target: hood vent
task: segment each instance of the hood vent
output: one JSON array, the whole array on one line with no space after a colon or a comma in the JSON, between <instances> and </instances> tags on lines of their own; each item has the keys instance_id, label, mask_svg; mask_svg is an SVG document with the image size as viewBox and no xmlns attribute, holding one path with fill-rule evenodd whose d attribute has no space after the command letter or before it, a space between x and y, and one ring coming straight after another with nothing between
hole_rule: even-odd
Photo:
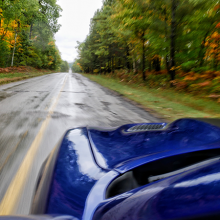
<instances>
[{"instance_id":1,"label":"hood vent","mask_svg":"<svg viewBox=\"0 0 220 220\"><path fill-rule=\"evenodd\" d=\"M143 124L134 126L128 129L127 132L135 132L146 131L155 130L159 130L163 129L166 125L166 123L162 123L164 124Z\"/></svg>"}]
</instances>

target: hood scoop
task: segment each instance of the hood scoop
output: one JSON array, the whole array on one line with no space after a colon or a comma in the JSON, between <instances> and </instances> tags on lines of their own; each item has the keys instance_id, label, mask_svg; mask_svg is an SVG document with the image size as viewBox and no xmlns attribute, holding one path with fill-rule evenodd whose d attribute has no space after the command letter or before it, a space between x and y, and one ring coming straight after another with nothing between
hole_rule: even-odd
<instances>
[{"instance_id":1,"label":"hood scoop","mask_svg":"<svg viewBox=\"0 0 220 220\"><path fill-rule=\"evenodd\" d=\"M166 124L167 123L161 123L157 124L153 123L152 124L148 123L149 124L136 125L128 129L126 132L138 132L145 131L156 130L160 130L165 128Z\"/></svg>"}]
</instances>

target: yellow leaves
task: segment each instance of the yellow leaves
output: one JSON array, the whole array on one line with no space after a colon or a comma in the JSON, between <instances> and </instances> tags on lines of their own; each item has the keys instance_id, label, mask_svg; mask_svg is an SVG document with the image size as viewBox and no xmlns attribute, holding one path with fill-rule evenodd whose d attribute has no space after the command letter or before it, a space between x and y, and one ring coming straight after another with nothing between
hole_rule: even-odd
<instances>
[{"instance_id":1,"label":"yellow leaves","mask_svg":"<svg viewBox=\"0 0 220 220\"><path fill-rule=\"evenodd\" d=\"M209 44L208 40L206 43L205 41L205 45L203 41L203 43L205 46L206 48Z\"/></svg>"},{"instance_id":2,"label":"yellow leaves","mask_svg":"<svg viewBox=\"0 0 220 220\"><path fill-rule=\"evenodd\" d=\"M51 41L47 44L52 46L55 45L54 41Z\"/></svg>"},{"instance_id":3,"label":"yellow leaves","mask_svg":"<svg viewBox=\"0 0 220 220\"><path fill-rule=\"evenodd\" d=\"M54 58L51 56L48 57L49 61L48 64L49 66L53 64Z\"/></svg>"},{"instance_id":4,"label":"yellow leaves","mask_svg":"<svg viewBox=\"0 0 220 220\"><path fill-rule=\"evenodd\" d=\"M154 55L152 59L160 59L161 58L160 55L156 55L158 54Z\"/></svg>"},{"instance_id":5,"label":"yellow leaves","mask_svg":"<svg viewBox=\"0 0 220 220\"><path fill-rule=\"evenodd\" d=\"M111 15L111 19L115 19L116 18L116 14L112 14L114 15Z\"/></svg>"},{"instance_id":6,"label":"yellow leaves","mask_svg":"<svg viewBox=\"0 0 220 220\"><path fill-rule=\"evenodd\" d=\"M207 11L208 17L211 17L213 13L213 10L209 10Z\"/></svg>"},{"instance_id":7,"label":"yellow leaves","mask_svg":"<svg viewBox=\"0 0 220 220\"><path fill-rule=\"evenodd\" d=\"M124 0L124 2L128 4L133 2L130 0Z\"/></svg>"},{"instance_id":8,"label":"yellow leaves","mask_svg":"<svg viewBox=\"0 0 220 220\"><path fill-rule=\"evenodd\" d=\"M214 32L211 37L212 38L217 38L219 36L218 32Z\"/></svg>"},{"instance_id":9,"label":"yellow leaves","mask_svg":"<svg viewBox=\"0 0 220 220\"><path fill-rule=\"evenodd\" d=\"M220 51L220 35L216 30L211 36L207 38L207 42L204 45L207 47L206 56L205 58L208 60L212 59L219 60L220 60L220 55L219 57Z\"/></svg>"},{"instance_id":10,"label":"yellow leaves","mask_svg":"<svg viewBox=\"0 0 220 220\"><path fill-rule=\"evenodd\" d=\"M15 20L11 22L11 27L13 28L17 28L18 26L18 24Z\"/></svg>"},{"instance_id":11,"label":"yellow leaves","mask_svg":"<svg viewBox=\"0 0 220 220\"><path fill-rule=\"evenodd\" d=\"M191 75L187 76L182 80L187 81L194 81L198 79L198 77L196 76L189 76Z\"/></svg>"},{"instance_id":12,"label":"yellow leaves","mask_svg":"<svg viewBox=\"0 0 220 220\"><path fill-rule=\"evenodd\" d=\"M137 17L139 18L135 17L133 17L132 20L141 20L145 17L141 16Z\"/></svg>"},{"instance_id":13,"label":"yellow leaves","mask_svg":"<svg viewBox=\"0 0 220 220\"><path fill-rule=\"evenodd\" d=\"M21 49L20 47L18 50L19 53L22 53L23 51L22 47Z\"/></svg>"},{"instance_id":14,"label":"yellow leaves","mask_svg":"<svg viewBox=\"0 0 220 220\"><path fill-rule=\"evenodd\" d=\"M210 46L212 48L217 48L218 46L218 44L216 43L210 43L209 47Z\"/></svg>"}]
</instances>

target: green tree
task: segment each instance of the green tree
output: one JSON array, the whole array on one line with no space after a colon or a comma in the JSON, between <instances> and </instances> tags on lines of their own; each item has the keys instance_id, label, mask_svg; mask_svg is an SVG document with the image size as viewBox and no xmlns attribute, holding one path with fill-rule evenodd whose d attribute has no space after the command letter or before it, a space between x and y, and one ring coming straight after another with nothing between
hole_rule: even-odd
<instances>
[{"instance_id":1,"label":"green tree","mask_svg":"<svg viewBox=\"0 0 220 220\"><path fill-rule=\"evenodd\" d=\"M67 61L62 61L60 65L60 71L63 72L69 72L69 65Z\"/></svg>"},{"instance_id":2,"label":"green tree","mask_svg":"<svg viewBox=\"0 0 220 220\"><path fill-rule=\"evenodd\" d=\"M53 39L54 34L59 30L60 26L58 23L58 19L60 16L61 9L59 5L57 5L56 0L2 0L0 3L0 31L1 47L5 47L6 44L11 49L9 55L5 48L7 58L0 56L0 66L19 65L32 65L41 68L46 68L55 69L59 67L61 60L58 50L55 46L50 44Z\"/></svg>"}]
</instances>

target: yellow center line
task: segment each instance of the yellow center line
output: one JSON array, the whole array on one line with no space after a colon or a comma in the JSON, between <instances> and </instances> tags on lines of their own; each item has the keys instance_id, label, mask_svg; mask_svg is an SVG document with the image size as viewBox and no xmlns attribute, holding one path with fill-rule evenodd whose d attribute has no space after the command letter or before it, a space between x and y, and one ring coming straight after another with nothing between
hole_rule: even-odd
<instances>
[{"instance_id":1,"label":"yellow center line","mask_svg":"<svg viewBox=\"0 0 220 220\"><path fill-rule=\"evenodd\" d=\"M18 205L19 199L22 193L25 189L25 184L27 180L27 178L30 173L32 165L34 159L40 144L45 131L49 123L54 110L57 104L62 91L65 85L67 78L67 74L64 81L64 82L60 91L52 106L51 107L49 112L46 118L42 124L40 129L32 144L25 157L19 169L14 178L10 184L1 202L0 207L0 215L9 215L16 214L16 212Z\"/></svg>"}]
</instances>

